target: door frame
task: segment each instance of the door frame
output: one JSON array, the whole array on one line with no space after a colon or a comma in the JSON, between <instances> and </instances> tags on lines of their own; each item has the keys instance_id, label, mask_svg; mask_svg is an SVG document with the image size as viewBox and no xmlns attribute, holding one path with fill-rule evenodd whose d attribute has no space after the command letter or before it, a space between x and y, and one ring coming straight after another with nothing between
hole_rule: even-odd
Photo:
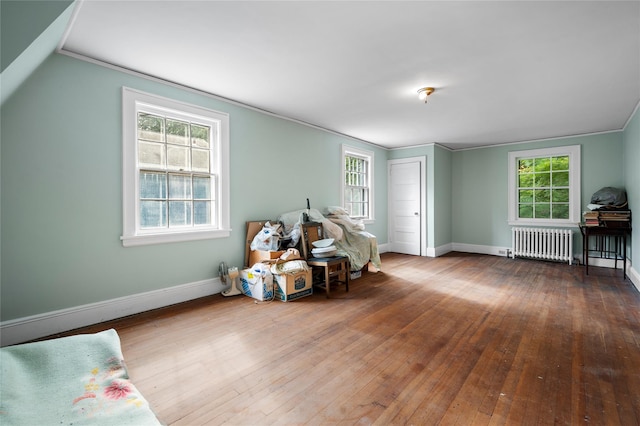
<instances>
[{"instance_id":1,"label":"door frame","mask_svg":"<svg viewBox=\"0 0 640 426\"><path fill-rule=\"evenodd\" d=\"M427 160L426 156L419 156L397 159L387 160L387 200L391 200L391 171L392 165L397 164L416 162L420 162L420 208L421 210L420 215L421 219L420 224L420 256L427 256L427 230L428 226L427 207L427 185L426 166ZM390 204L388 201L387 222L387 226L388 234L387 239L391 247L392 241L392 213Z\"/></svg>"}]
</instances>

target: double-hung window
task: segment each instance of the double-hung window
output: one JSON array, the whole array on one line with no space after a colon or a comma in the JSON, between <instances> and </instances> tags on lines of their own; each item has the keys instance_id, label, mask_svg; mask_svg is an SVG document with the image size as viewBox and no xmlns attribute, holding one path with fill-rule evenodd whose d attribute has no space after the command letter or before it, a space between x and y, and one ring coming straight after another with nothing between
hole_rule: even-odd
<instances>
[{"instance_id":1,"label":"double-hung window","mask_svg":"<svg viewBox=\"0 0 640 426\"><path fill-rule=\"evenodd\" d=\"M343 145L342 150L342 194L343 206L351 218L364 220L370 222L374 220L373 211L373 166L374 154L373 152Z\"/></svg>"},{"instance_id":2,"label":"double-hung window","mask_svg":"<svg viewBox=\"0 0 640 426\"><path fill-rule=\"evenodd\" d=\"M228 115L196 106L123 88L123 183L124 229L122 240L125 246L222 237L229 236Z\"/></svg>"},{"instance_id":3,"label":"double-hung window","mask_svg":"<svg viewBox=\"0 0 640 426\"><path fill-rule=\"evenodd\" d=\"M580 222L581 213L580 196L581 192L580 177L580 145L509 152L509 223L515 225L574 226Z\"/></svg>"}]
</instances>

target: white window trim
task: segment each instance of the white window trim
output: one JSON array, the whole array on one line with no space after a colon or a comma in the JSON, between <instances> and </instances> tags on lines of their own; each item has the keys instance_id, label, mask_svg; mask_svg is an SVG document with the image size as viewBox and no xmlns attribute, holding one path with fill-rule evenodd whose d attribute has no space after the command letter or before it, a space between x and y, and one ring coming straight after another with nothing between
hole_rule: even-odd
<instances>
[{"instance_id":1,"label":"white window trim","mask_svg":"<svg viewBox=\"0 0 640 426\"><path fill-rule=\"evenodd\" d=\"M577 227L581 220L581 145L573 145L559 147L509 152L508 157L508 171L509 175L508 180L508 221L509 225L564 227ZM521 158L526 158L556 156L569 155L570 204L569 219L519 219L517 215L517 206L518 202L517 191L517 161Z\"/></svg>"},{"instance_id":2,"label":"white window trim","mask_svg":"<svg viewBox=\"0 0 640 426\"><path fill-rule=\"evenodd\" d=\"M124 247L228 237L230 233L230 189L229 156L229 115L197 106L123 87L122 91L123 109L123 234L121 238ZM140 230L138 224L139 199L138 195L139 185L139 175L137 167L137 115L138 105L149 104L156 108L163 108L209 119L220 122L220 143L219 150L216 154L218 161L216 168L220 172L217 180L218 202L218 227L201 227L184 229Z\"/></svg>"},{"instance_id":3,"label":"white window trim","mask_svg":"<svg viewBox=\"0 0 640 426\"><path fill-rule=\"evenodd\" d=\"M363 158L368 160L369 169L367 170L369 194L369 216L363 219L365 224L371 224L375 222L374 193L374 179L373 175L374 171L374 153L375 152L349 146L343 144L341 151L341 173L340 196L340 203L344 209L345 182L346 178L345 173L345 169L346 165L345 158L346 155Z\"/></svg>"}]
</instances>

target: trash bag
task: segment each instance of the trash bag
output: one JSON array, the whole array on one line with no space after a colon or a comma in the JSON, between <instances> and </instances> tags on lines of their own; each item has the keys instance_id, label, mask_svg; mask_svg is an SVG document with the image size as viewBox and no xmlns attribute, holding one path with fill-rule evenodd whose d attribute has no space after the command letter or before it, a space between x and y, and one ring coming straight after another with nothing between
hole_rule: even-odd
<instances>
[{"instance_id":1,"label":"trash bag","mask_svg":"<svg viewBox=\"0 0 640 426\"><path fill-rule=\"evenodd\" d=\"M268 222L266 222L261 231L255 236L250 245L251 250L277 251L279 247L280 232L280 224L275 224L273 225Z\"/></svg>"},{"instance_id":2,"label":"trash bag","mask_svg":"<svg viewBox=\"0 0 640 426\"><path fill-rule=\"evenodd\" d=\"M590 203L595 204L617 208L621 208L627 206L627 201L626 192L622 189L611 187L605 187L595 192L592 196Z\"/></svg>"}]
</instances>

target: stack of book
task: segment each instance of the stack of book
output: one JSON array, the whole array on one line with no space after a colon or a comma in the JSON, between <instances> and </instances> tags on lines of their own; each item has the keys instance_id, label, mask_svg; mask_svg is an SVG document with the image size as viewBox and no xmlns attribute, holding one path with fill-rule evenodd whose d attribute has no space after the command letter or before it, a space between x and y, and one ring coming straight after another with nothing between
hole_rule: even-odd
<instances>
[{"instance_id":1,"label":"stack of book","mask_svg":"<svg viewBox=\"0 0 640 426\"><path fill-rule=\"evenodd\" d=\"M583 212L584 224L586 226L598 226L600 225L599 218L599 211L595 210L597 211L587 211Z\"/></svg>"},{"instance_id":2,"label":"stack of book","mask_svg":"<svg viewBox=\"0 0 640 426\"><path fill-rule=\"evenodd\" d=\"M631 212L628 210L604 210L599 212L599 218L602 226L613 227L620 227L625 228L630 227L631 216Z\"/></svg>"}]
</instances>

